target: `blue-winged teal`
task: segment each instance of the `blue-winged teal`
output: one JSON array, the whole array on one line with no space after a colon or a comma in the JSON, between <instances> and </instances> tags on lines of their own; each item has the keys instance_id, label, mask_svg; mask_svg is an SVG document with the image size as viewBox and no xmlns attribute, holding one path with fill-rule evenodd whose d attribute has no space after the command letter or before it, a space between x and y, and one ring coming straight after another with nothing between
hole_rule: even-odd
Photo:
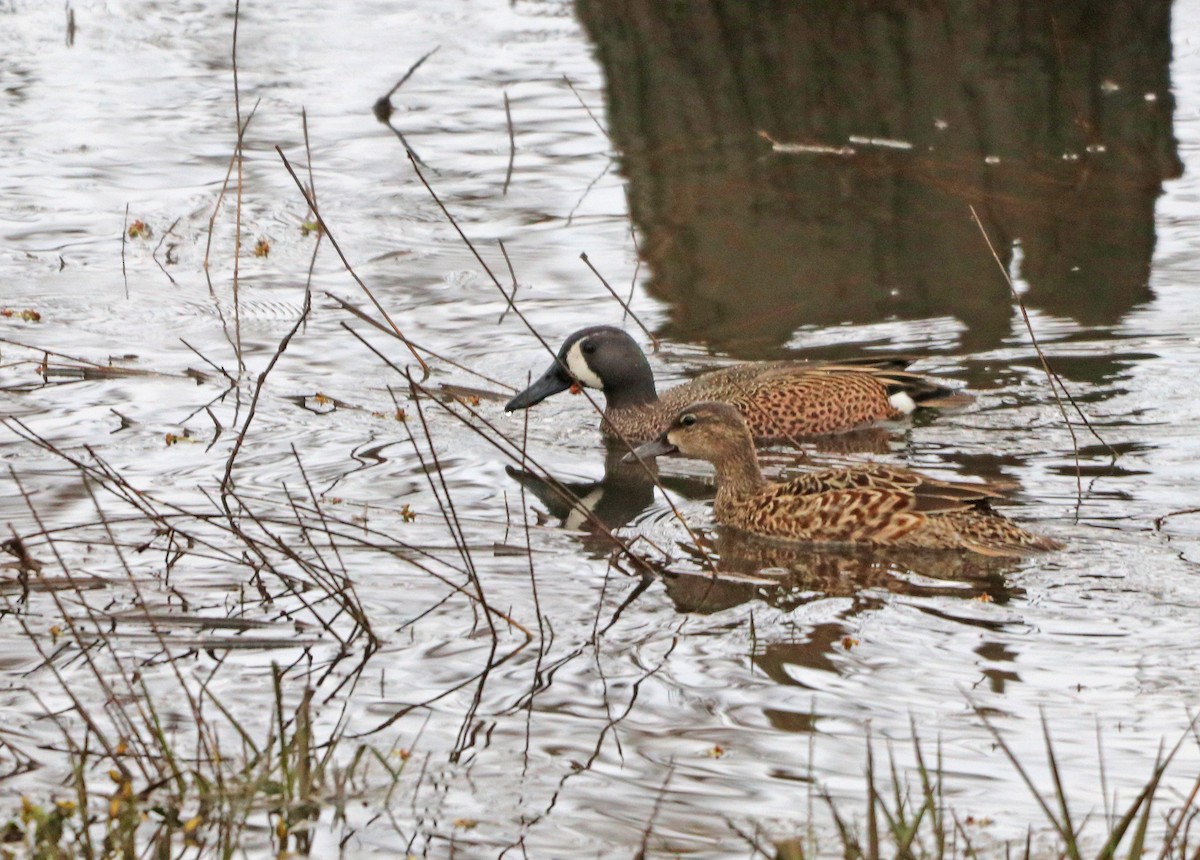
<instances>
[{"instance_id":1,"label":"blue-winged teal","mask_svg":"<svg viewBox=\"0 0 1200 860\"><path fill-rule=\"evenodd\" d=\"M733 404L743 414L756 441L764 443L849 431L877 421L898 419L922 406L960 405L971 398L916 374L904 372L905 358L846 364L830 364L787 361L742 364L703 375L658 395L652 371L643 352L627 333L612 326L597 326L576 331L564 342L554 363L536 382L509 401L505 411L525 409L576 384L603 391L606 402L602 432L609 437L623 437L635 443L654 439L681 408L697 401L719 401Z\"/></svg>"},{"instance_id":2,"label":"blue-winged teal","mask_svg":"<svg viewBox=\"0 0 1200 860\"><path fill-rule=\"evenodd\" d=\"M695 403L679 413L659 439L640 446L635 453L642 458L677 452L715 465L717 492L713 515L720 522L760 536L806 542L866 543L884 546L933 549L964 549L991 556L1011 556L1062 547L1057 541L1031 534L989 508L989 500L1002 495L994 486L941 481L907 470L880 465L813 472L783 483L768 482L761 473L748 427L737 410L725 403Z\"/></svg>"}]
</instances>

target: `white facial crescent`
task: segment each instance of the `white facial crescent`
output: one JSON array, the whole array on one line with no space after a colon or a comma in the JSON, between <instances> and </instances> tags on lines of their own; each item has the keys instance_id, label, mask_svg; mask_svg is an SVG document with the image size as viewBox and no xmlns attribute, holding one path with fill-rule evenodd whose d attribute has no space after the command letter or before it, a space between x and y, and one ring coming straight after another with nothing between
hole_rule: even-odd
<instances>
[{"instance_id":1,"label":"white facial crescent","mask_svg":"<svg viewBox=\"0 0 1200 860\"><path fill-rule=\"evenodd\" d=\"M604 386L599 376L589 367L581 350L582 340L572 345L567 355L567 365L572 375L582 384L587 387L602 390Z\"/></svg>"}]
</instances>

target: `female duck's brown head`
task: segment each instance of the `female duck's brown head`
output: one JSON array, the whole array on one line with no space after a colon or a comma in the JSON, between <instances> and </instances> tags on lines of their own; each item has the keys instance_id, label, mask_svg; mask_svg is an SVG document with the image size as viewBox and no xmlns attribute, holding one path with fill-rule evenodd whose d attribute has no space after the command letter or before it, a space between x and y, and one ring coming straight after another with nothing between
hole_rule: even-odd
<instances>
[{"instance_id":1,"label":"female duck's brown head","mask_svg":"<svg viewBox=\"0 0 1200 860\"><path fill-rule=\"evenodd\" d=\"M690 405L678 414L658 439L638 447L634 453L643 459L673 453L718 464L730 460L755 460L753 441L744 419L738 410L730 404L718 402L698 402Z\"/></svg>"}]
</instances>

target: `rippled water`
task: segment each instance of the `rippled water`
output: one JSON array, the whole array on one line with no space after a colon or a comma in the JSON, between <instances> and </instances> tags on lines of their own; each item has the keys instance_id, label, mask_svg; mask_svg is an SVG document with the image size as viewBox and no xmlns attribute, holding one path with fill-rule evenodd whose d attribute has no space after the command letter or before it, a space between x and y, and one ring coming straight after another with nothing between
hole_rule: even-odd
<instances>
[{"instance_id":1,"label":"rippled water","mask_svg":"<svg viewBox=\"0 0 1200 860\"><path fill-rule=\"evenodd\" d=\"M0 7L0 307L38 310L40 323L0 317L0 410L76 458L96 456L163 505L210 511L259 377L303 309L314 235L301 235L307 208L274 149L305 166L304 109L321 212L354 269L409 339L485 378L433 358L429 386L446 383L507 393L549 361L422 187L398 140L370 109L424 52L439 48L395 95L393 122L425 163L424 175L507 287L501 239L517 275L517 305L553 346L579 326L620 320L622 311L578 256L586 255L665 344L651 360L664 383L733 358L894 351L927 355L916 369L949 375L980 395L968 410L891 428L881 458L937 473L1007 479L1020 487L1007 513L1068 543L1066 551L997 568L849 555L747 560L715 591L663 496L609 471L610 525L668 551L670 573L643 583L598 540L504 470L514 463L434 404L423 406L450 496L486 598L535 634L530 645L508 630L494 643L475 608L411 560L465 586L462 564L405 426L429 454L404 378L345 330L352 326L396 364L415 366L408 352L329 298L370 306L326 242L312 270L312 313L271 371L233 472L238 494L283 517L308 482L332 515L412 545L394 554L349 541L342 561L382 645L369 655L358 639L347 657L295 594L262 602L239 553L191 552L169 570L161 534L93 482L125 552L109 549L75 467L6 429L1 453L30 501L6 474L0 512L54 578L63 575L29 508L42 518L72 575L97 580L56 605L47 586L3 615L3 703L10 741L39 766L0 784L14 810L21 794L53 794L65 774L59 731L43 714L70 703L33 644L88 608L113 620L115 650L142 675L182 738L190 717L139 604L170 614L262 622L233 634L164 621L186 678L201 679L250 726L267 727L272 663L294 667L289 696L314 683L324 732L343 718L356 742L412 750L388 816L376 817L387 783L368 784L345 824L319 831L317 856L330 856L349 829L348 857L409 851L491 857L520 842L531 856L607 856L636 852L652 819L650 852L719 857L751 850L737 829L779 836L802 831L815 789L861 806L867 732L910 768L912 731L942 754L948 800L981 839L1017 839L1046 822L972 707L984 710L1044 791L1050 788L1042 737L1044 719L1079 815L1104 810L1099 777L1127 804L1149 777L1159 746L1186 731L1200 677L1195 641L1200 517L1180 513L1197 505L1197 168L1200 5L1180 2L1173 9L1174 132L1185 171L1154 203L1150 292L1095 315L1029 288L1032 323L1048 355L1117 461L1080 425L1081 495L1071 441L1018 315L1001 291L982 316L908 303L837 307L779 334L771 320L739 320L736 294L705 303L674 280L679 226L643 198L633 232L624 176L601 125L608 123L605 74L571 6L556 3L354 4L354 8L242 4L237 53L242 116L248 117L235 303L233 189L207 232L236 140L228 5L194 3L81 6L71 46L59 4ZM588 404L564 395L514 417L486 397L475 408L561 480L599 481L606 463ZM711 524L704 466L673 461L662 468L672 503L737 559ZM71 646L51 659L87 707L103 712L105 695ZM39 375L44 350L136 373L102 379ZM994 263L965 213L962 245L941 250L995 276ZM1200 762L1194 742L1180 751L1167 796L1179 803ZM1009 266L1023 289L1036 277L1018 253ZM153 235L122 240L127 212ZM515 138L511 183L503 192L510 158L505 95ZM797 468L788 452L771 453L771 470ZM636 233L675 241L641 251ZM1013 236L1033 255L1038 235ZM395 422L393 393L410 418Z\"/></svg>"}]
</instances>

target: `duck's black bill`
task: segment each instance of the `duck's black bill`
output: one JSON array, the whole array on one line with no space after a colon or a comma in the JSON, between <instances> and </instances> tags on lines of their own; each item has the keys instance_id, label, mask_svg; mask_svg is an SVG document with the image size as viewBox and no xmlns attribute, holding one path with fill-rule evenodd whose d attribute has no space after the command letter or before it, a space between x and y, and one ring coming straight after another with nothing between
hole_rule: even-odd
<instances>
[{"instance_id":1,"label":"duck's black bill","mask_svg":"<svg viewBox=\"0 0 1200 860\"><path fill-rule=\"evenodd\" d=\"M555 363L535 382L526 389L518 394L506 404L505 411L510 412L528 408L553 395L568 389L572 385L572 381L560 367Z\"/></svg>"},{"instance_id":2,"label":"duck's black bill","mask_svg":"<svg viewBox=\"0 0 1200 860\"><path fill-rule=\"evenodd\" d=\"M663 438L642 444L624 456L621 462L628 463L636 463L638 458L645 460L677 452L678 448Z\"/></svg>"}]
</instances>

